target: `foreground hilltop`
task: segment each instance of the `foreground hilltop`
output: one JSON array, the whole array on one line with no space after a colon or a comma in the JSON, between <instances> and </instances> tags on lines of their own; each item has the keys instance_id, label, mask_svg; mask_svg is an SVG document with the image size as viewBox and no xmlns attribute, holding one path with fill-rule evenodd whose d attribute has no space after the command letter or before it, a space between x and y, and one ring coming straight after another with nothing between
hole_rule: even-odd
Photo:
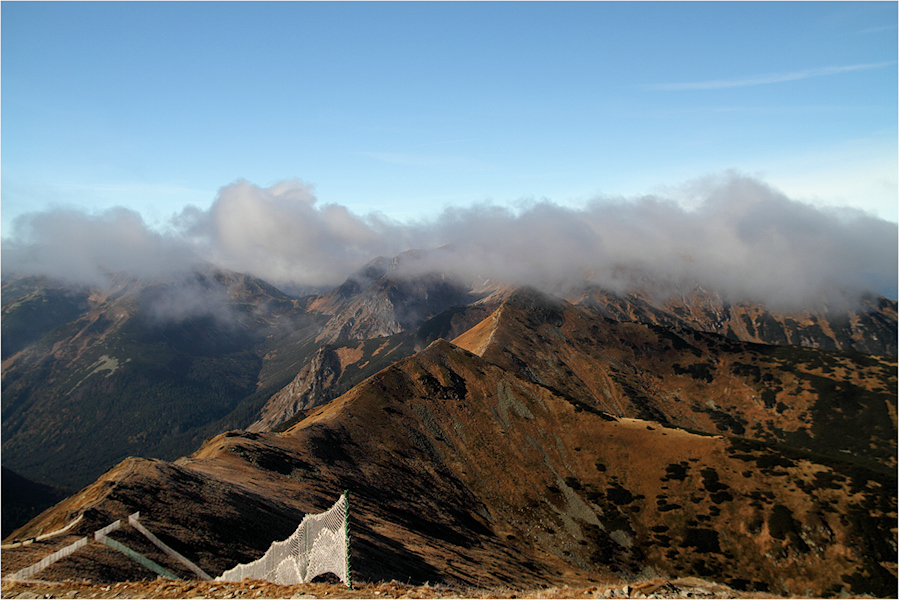
<instances>
[{"instance_id":1,"label":"foreground hilltop","mask_svg":"<svg viewBox=\"0 0 899 600\"><path fill-rule=\"evenodd\" d=\"M617 322L530 289L509 294L494 311L451 343L443 339L383 369L334 400L310 410L284 433L234 431L213 437L191 456L172 462L131 458L108 471L95 483L40 516L10 536L19 539L57 530L84 515L65 535L3 552L4 574L36 561L71 539L139 510L142 522L174 548L213 574L258 557L273 540L287 538L305 513L325 510L345 488L351 491L352 566L361 581L438 582L463 586L532 589L569 584L594 585L613 577L636 577L647 572L708 578L741 590L782 595L893 595L896 587L896 359L854 353L762 346L695 331L679 331L651 324ZM45 570L47 579L83 578L112 582L156 577L104 547L89 547ZM124 530L115 534L140 549L141 540ZM167 557L146 548L147 555L168 566Z\"/></svg>"}]
</instances>

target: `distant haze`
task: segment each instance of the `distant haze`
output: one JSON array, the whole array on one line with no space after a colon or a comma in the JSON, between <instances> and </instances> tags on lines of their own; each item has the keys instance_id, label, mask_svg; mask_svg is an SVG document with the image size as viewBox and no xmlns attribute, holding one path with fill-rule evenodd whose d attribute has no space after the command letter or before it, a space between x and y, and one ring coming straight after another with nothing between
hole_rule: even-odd
<instances>
[{"instance_id":1,"label":"distant haze","mask_svg":"<svg viewBox=\"0 0 899 600\"><path fill-rule=\"evenodd\" d=\"M190 206L174 217L165 233L150 228L136 212L121 207L95 214L71 208L27 214L16 219L11 236L2 244L2 266L5 272L44 275L74 283L105 285L108 274L125 270L142 277L165 276L204 263L254 275L280 286L336 286L375 256L392 257L410 249L437 250L403 264L411 272L437 270L461 277L498 280L553 289L574 286L588 279L594 284L622 291L638 276L669 286L700 284L734 301L751 300L782 308L800 308L865 291L897 298L897 225L853 209L820 208L793 200L756 178L730 173L692 182L678 190L679 200L658 196L625 198L597 197L581 208L564 207L549 201L529 201L514 209L487 203L465 208L450 208L431 220L403 224L375 214L355 214L343 206L318 202L312 187L299 180L281 182L266 188L241 180L221 188L208 211Z\"/></svg>"}]
</instances>

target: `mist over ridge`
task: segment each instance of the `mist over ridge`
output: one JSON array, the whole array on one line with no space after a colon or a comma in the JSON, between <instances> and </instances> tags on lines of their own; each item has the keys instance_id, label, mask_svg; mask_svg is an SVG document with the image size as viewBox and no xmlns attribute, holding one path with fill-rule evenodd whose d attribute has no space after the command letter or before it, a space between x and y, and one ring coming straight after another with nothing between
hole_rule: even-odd
<instances>
[{"instance_id":1,"label":"mist over ridge","mask_svg":"<svg viewBox=\"0 0 899 600\"><path fill-rule=\"evenodd\" d=\"M897 298L897 225L853 209L824 209L791 199L757 178L731 172L690 183L691 207L657 194L631 198L596 197L582 208L565 207L547 200L524 202L516 210L488 202L464 208L448 208L431 220L401 223L377 214L357 215L344 206L319 202L312 186L298 180L284 181L265 188L242 179L221 188L208 210L190 206L174 217L165 233L151 229L136 211L118 207L95 215L76 209L59 209L25 215L15 220L12 237L2 240L2 266L5 272L47 276L78 284L105 285L111 272L127 271L139 277L158 277L186 271L203 262L254 275L281 287L335 287L376 256L392 257L412 249L427 251L398 265L398 275L437 271L472 280L496 280L554 290L589 284L620 291L649 280L666 289L700 285L731 301L750 300L782 309L801 309L867 292Z\"/></svg>"}]
</instances>

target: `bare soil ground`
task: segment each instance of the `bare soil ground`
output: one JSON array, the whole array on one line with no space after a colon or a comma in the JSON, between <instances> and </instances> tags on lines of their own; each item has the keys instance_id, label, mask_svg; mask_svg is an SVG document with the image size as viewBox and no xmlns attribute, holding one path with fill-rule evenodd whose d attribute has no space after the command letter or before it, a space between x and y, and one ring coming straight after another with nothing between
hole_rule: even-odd
<instances>
[{"instance_id":1,"label":"bare soil ground","mask_svg":"<svg viewBox=\"0 0 899 600\"><path fill-rule=\"evenodd\" d=\"M687 578L670 580L661 578L636 583L599 585L588 587L557 587L533 590L515 590L508 588L480 589L435 585L414 586L397 582L365 583L355 585L352 590L339 583L316 583L282 586L263 581L249 580L237 583L224 582L174 581L160 578L155 581L123 582L112 584L94 584L82 582L4 581L0 590L2 598L22 599L49 598L223 598L237 598L254 599L260 598L311 599L365 598L371 599L430 598L533 598L537 599L568 598L774 598L778 596L753 592L739 592L726 586L695 578Z\"/></svg>"}]
</instances>

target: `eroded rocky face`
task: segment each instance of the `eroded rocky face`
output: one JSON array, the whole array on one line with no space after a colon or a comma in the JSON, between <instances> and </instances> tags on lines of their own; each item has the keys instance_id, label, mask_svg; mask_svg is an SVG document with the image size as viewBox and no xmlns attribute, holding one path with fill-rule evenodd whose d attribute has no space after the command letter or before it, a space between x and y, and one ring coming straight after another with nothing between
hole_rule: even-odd
<instances>
[{"instance_id":1,"label":"eroded rocky face","mask_svg":"<svg viewBox=\"0 0 899 600\"><path fill-rule=\"evenodd\" d=\"M692 329L721 335L730 339L772 345L790 345L833 350L853 350L868 354L896 356L897 352L896 328L897 318L896 303L885 298L866 296L853 304L816 311L805 310L789 312L778 312L753 302L728 302L714 292L699 288L672 294L652 293L645 291L617 294L596 288L568 296L572 303L590 308L602 315L617 321L631 321L656 324L669 328Z\"/></svg>"}]
</instances>

